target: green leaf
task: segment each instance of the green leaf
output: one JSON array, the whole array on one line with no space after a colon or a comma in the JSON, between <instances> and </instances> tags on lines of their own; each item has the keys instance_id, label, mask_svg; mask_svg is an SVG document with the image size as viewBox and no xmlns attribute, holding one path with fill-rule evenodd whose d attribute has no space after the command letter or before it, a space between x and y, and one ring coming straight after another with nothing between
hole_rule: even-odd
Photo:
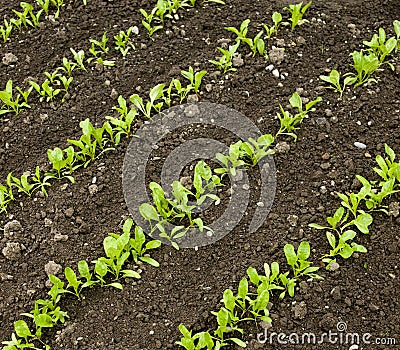
<instances>
[{"instance_id":1,"label":"green leaf","mask_svg":"<svg viewBox=\"0 0 400 350\"><path fill-rule=\"evenodd\" d=\"M223 294L223 301L225 306L229 311L233 312L233 311L235 307L235 300L236 300L231 289L226 289Z\"/></svg>"},{"instance_id":2,"label":"green leaf","mask_svg":"<svg viewBox=\"0 0 400 350\"><path fill-rule=\"evenodd\" d=\"M287 261L287 262L290 266L294 266L297 260L297 256L295 252L294 246L290 244L286 244L284 247L284 251Z\"/></svg>"},{"instance_id":3,"label":"green leaf","mask_svg":"<svg viewBox=\"0 0 400 350\"><path fill-rule=\"evenodd\" d=\"M64 271L65 276L69 284L70 285L76 290L78 287L80 283L81 282L77 280L77 277L74 271L70 267L66 267Z\"/></svg>"},{"instance_id":4,"label":"green leaf","mask_svg":"<svg viewBox=\"0 0 400 350\"><path fill-rule=\"evenodd\" d=\"M222 308L218 311L217 315L217 319L218 325L223 327L227 326L229 319L229 313L227 309Z\"/></svg>"},{"instance_id":5,"label":"green leaf","mask_svg":"<svg viewBox=\"0 0 400 350\"><path fill-rule=\"evenodd\" d=\"M108 286L114 287L114 288L118 289L123 290L123 287L121 283L115 282L113 283L108 284Z\"/></svg>"},{"instance_id":6,"label":"green leaf","mask_svg":"<svg viewBox=\"0 0 400 350\"><path fill-rule=\"evenodd\" d=\"M335 248L336 246L336 241L335 237L332 233L328 232L326 232L326 235L329 243L332 248Z\"/></svg>"},{"instance_id":7,"label":"green leaf","mask_svg":"<svg viewBox=\"0 0 400 350\"><path fill-rule=\"evenodd\" d=\"M257 301L254 307L257 311L266 309L267 306L269 302L270 296L269 290L267 289L266 289L261 292L261 294L257 297Z\"/></svg>"},{"instance_id":8,"label":"green leaf","mask_svg":"<svg viewBox=\"0 0 400 350\"><path fill-rule=\"evenodd\" d=\"M158 221L159 218L156 210L153 206L147 203L144 203L140 205L139 209L140 213L145 219L149 221L151 220Z\"/></svg>"},{"instance_id":9,"label":"green leaf","mask_svg":"<svg viewBox=\"0 0 400 350\"><path fill-rule=\"evenodd\" d=\"M353 253L354 252L350 245L346 244L345 245L341 250L339 254L345 259L348 259Z\"/></svg>"},{"instance_id":10,"label":"green leaf","mask_svg":"<svg viewBox=\"0 0 400 350\"><path fill-rule=\"evenodd\" d=\"M317 229L327 229L328 227L320 225L315 223L312 223L308 225L309 227Z\"/></svg>"},{"instance_id":11,"label":"green leaf","mask_svg":"<svg viewBox=\"0 0 400 350\"><path fill-rule=\"evenodd\" d=\"M150 241L146 244L145 249L146 250L155 249L160 247L161 245L161 241L157 240L154 240Z\"/></svg>"},{"instance_id":12,"label":"green leaf","mask_svg":"<svg viewBox=\"0 0 400 350\"><path fill-rule=\"evenodd\" d=\"M302 109L302 101L300 95L296 92L290 97L289 101L290 105L294 108L298 108L300 112Z\"/></svg>"},{"instance_id":13,"label":"green leaf","mask_svg":"<svg viewBox=\"0 0 400 350\"><path fill-rule=\"evenodd\" d=\"M346 241L354 239L355 235L356 237L356 232L352 230L347 230L340 236L340 240L344 242L346 242Z\"/></svg>"},{"instance_id":14,"label":"green leaf","mask_svg":"<svg viewBox=\"0 0 400 350\"><path fill-rule=\"evenodd\" d=\"M298 248L297 255L298 260L303 261L307 260L310 255L310 244L306 241L302 241L304 242L301 242Z\"/></svg>"},{"instance_id":15,"label":"green leaf","mask_svg":"<svg viewBox=\"0 0 400 350\"><path fill-rule=\"evenodd\" d=\"M141 276L138 272L131 270L121 270L121 271L123 274L123 278L133 278L140 279L141 277Z\"/></svg>"},{"instance_id":16,"label":"green leaf","mask_svg":"<svg viewBox=\"0 0 400 350\"><path fill-rule=\"evenodd\" d=\"M257 272L255 268L251 267L250 266L247 270L247 273L249 277L251 282L256 285L258 285L260 280L260 277Z\"/></svg>"},{"instance_id":17,"label":"green leaf","mask_svg":"<svg viewBox=\"0 0 400 350\"><path fill-rule=\"evenodd\" d=\"M157 261L149 257L140 257L139 259L144 262L150 265L155 267L159 267L160 265Z\"/></svg>"},{"instance_id":18,"label":"green leaf","mask_svg":"<svg viewBox=\"0 0 400 350\"><path fill-rule=\"evenodd\" d=\"M81 276L87 279L88 281L91 277L91 275L90 273L88 263L84 260L82 260L78 262L78 270Z\"/></svg>"},{"instance_id":19,"label":"green leaf","mask_svg":"<svg viewBox=\"0 0 400 350\"><path fill-rule=\"evenodd\" d=\"M21 320L19 320L14 322L14 328L16 333L18 337L21 337L26 339L27 337L32 336L32 334L28 326L25 321Z\"/></svg>"},{"instance_id":20,"label":"green leaf","mask_svg":"<svg viewBox=\"0 0 400 350\"><path fill-rule=\"evenodd\" d=\"M37 327L53 327L53 322L51 316L50 316L47 314L38 314L34 319L34 321Z\"/></svg>"},{"instance_id":21,"label":"green leaf","mask_svg":"<svg viewBox=\"0 0 400 350\"><path fill-rule=\"evenodd\" d=\"M233 342L239 346L243 347L241 348L246 348L247 344L243 341L237 338L229 338L229 340Z\"/></svg>"},{"instance_id":22,"label":"green leaf","mask_svg":"<svg viewBox=\"0 0 400 350\"><path fill-rule=\"evenodd\" d=\"M240 282L238 288L238 296L242 299L244 300L246 298L248 291L248 280L245 278L243 278Z\"/></svg>"},{"instance_id":23,"label":"green leaf","mask_svg":"<svg viewBox=\"0 0 400 350\"><path fill-rule=\"evenodd\" d=\"M359 214L354 221L354 223L357 227L362 233L367 234L369 233L369 229L368 227L372 224L373 220L372 216L370 214L366 213L362 214Z\"/></svg>"},{"instance_id":24,"label":"green leaf","mask_svg":"<svg viewBox=\"0 0 400 350\"><path fill-rule=\"evenodd\" d=\"M105 238L103 242L104 250L106 254L107 257L111 258L118 257L120 251L116 239L110 236L109 236Z\"/></svg>"}]
</instances>

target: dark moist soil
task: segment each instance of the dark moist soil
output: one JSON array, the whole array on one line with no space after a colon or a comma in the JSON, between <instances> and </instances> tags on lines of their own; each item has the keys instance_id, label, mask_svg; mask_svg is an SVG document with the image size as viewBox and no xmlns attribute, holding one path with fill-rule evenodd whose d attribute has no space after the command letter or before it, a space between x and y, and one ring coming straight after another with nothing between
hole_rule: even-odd
<instances>
[{"instance_id":1,"label":"dark moist soil","mask_svg":"<svg viewBox=\"0 0 400 350\"><path fill-rule=\"evenodd\" d=\"M9 171L19 175L26 170L33 171L36 165L47 167L47 148L66 147L66 139L79 137L79 122L89 116L93 123L102 123L117 102L112 89L126 97L138 91L142 93L159 83L167 83L190 65L209 71L203 82L213 86L209 93L203 84L201 100L224 104L239 111L254 121L265 134L277 132L276 112L280 103L285 107L290 96L297 88L303 98L324 97L315 111L301 126L297 143L288 140L290 151L274 155L277 171L276 197L268 218L256 233L249 235L247 231L251 211L237 228L223 239L208 247L176 251L166 244L152 254L162 267L139 266L143 271L141 281L127 281L123 291L106 288L88 290L82 303L68 296L60 304L70 317L65 325L44 333L43 341L55 349L178 349L174 342L180 338L178 326L181 322L195 331L215 329L216 323L210 312L219 308L223 289L235 288L249 266L261 269L264 262L279 261L284 266L283 246L287 243L297 244L303 240L310 241L314 263L329 249L323 233L307 228L310 222L322 222L340 203L333 193L357 190L356 173L372 178L375 155L382 154L384 143L388 143L400 154L399 61L394 61L395 73L387 69L377 74L378 84L347 90L342 101L334 92L320 89L318 76L333 68L344 72L349 70L350 54L382 26L392 35L392 21L400 18L400 3L396 0L378 2L353 0L315 1L306 16L311 21L291 31L283 27L277 37L284 39L285 59L275 67L288 76L283 80L277 79L266 68L270 63L258 58L247 57L243 48L244 65L237 72L220 75L208 61L217 55L218 40L232 37L223 27L238 26L246 17L252 20L250 33L256 33L273 12L280 10L291 1L274 2L237 0L224 6L209 4L179 13L179 21L167 21L167 26L150 41L140 22L139 8L151 9L152 4L138 0L102 1L88 0L88 5L67 3L55 24L46 20L42 28L22 32L0 47L0 58L11 51L19 59L13 66L1 65L0 85L3 89L8 79L27 89L27 78L44 79L42 73L58 66L64 56L71 58L69 48L89 50L89 38L100 38L105 30L109 38L132 25L138 25L140 33L134 41L138 49L123 59L114 50L106 59L116 59L116 66L100 71L92 67L88 72L75 73L69 98L63 105L58 99L52 104L32 101L32 109L17 115L2 116L0 120L0 178L4 180ZM125 204L121 184L121 170L128 139L117 150L107 153L86 168L75 172L75 185L64 181L51 186L48 198L18 199L0 219L0 227L13 220L18 220L24 229L11 239L27 247L16 262L0 256L0 340L9 339L14 322L21 313L31 310L34 300L47 296L45 264L52 260L64 267L75 266L80 259L91 261L102 254L102 240L108 232L117 232L129 213ZM375 337L393 337L400 343L400 270L400 218L377 215L369 235L359 237L359 241L368 247L369 252L345 261L339 260L340 268L334 272L319 271L325 280L318 282L304 281L294 299L272 300L273 332L321 334L330 330L335 333L338 321L346 322L349 332L370 333ZM257 344L255 337L261 329L248 324L245 337L249 349L282 349L290 346ZM10 16L19 1L1 1L0 14ZM346 349L350 347L325 343L323 349ZM366 143L367 150L354 148L354 141ZM95 181L98 192L90 195L88 188ZM369 349L393 349L397 347L370 345ZM293 226L288 222L288 215L296 215L298 219ZM217 130L214 136L223 141L228 136ZM11 240L1 236L0 249ZM297 348L322 349L317 344ZM171 134L171 141L177 139L179 135Z\"/></svg>"}]
</instances>

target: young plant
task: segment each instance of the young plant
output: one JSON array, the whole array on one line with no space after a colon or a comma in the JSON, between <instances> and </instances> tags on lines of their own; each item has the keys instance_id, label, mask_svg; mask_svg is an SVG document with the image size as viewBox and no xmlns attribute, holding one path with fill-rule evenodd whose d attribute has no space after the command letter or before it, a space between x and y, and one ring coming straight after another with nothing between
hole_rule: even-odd
<instances>
[{"instance_id":1,"label":"young plant","mask_svg":"<svg viewBox=\"0 0 400 350\"><path fill-rule=\"evenodd\" d=\"M373 53L366 54L362 51L354 51L351 55L353 59L353 66L357 73L358 74L352 73L345 74L352 79L348 82L351 84L355 83L355 86L359 86L365 83L372 82L378 82L373 78L371 76L379 67L381 63L377 56Z\"/></svg>"},{"instance_id":2,"label":"young plant","mask_svg":"<svg viewBox=\"0 0 400 350\"><path fill-rule=\"evenodd\" d=\"M128 28L127 32L121 31L115 37L114 35L115 43L115 50L120 51L124 58L126 56L130 48L134 49L135 51L135 47L134 45L130 40L130 36L133 30L133 27L129 27L131 28Z\"/></svg>"},{"instance_id":3,"label":"young plant","mask_svg":"<svg viewBox=\"0 0 400 350\"><path fill-rule=\"evenodd\" d=\"M12 181L9 179L10 173L7 177L7 186L0 184L0 213L6 212L8 206L10 202L14 201L14 197L10 181Z\"/></svg>"},{"instance_id":4,"label":"young plant","mask_svg":"<svg viewBox=\"0 0 400 350\"><path fill-rule=\"evenodd\" d=\"M219 69L225 73L229 71L235 71L238 69L234 68L233 69L233 64L232 59L237 51L238 48L240 44L240 41L237 41L235 45L231 45L228 50L218 47L217 49L221 52L223 56L220 57L219 61L213 60L209 60L209 62L213 64Z\"/></svg>"},{"instance_id":5,"label":"young plant","mask_svg":"<svg viewBox=\"0 0 400 350\"><path fill-rule=\"evenodd\" d=\"M102 35L101 41L98 41L93 39L89 39L89 40L92 45L92 49L96 48L94 47L99 47L102 51L103 53L107 53L109 52L109 48L107 46L108 39L107 36L107 32L104 32L103 37Z\"/></svg>"},{"instance_id":6,"label":"young plant","mask_svg":"<svg viewBox=\"0 0 400 350\"><path fill-rule=\"evenodd\" d=\"M386 57L390 55L396 48L397 44L397 41L395 37L391 37L386 40L386 34L384 28L379 28L379 34L374 34L371 41L364 41L363 44L370 48L366 51L374 55L378 58L381 63L386 63L390 66L393 71L395 67L389 62L385 62Z\"/></svg>"},{"instance_id":7,"label":"young plant","mask_svg":"<svg viewBox=\"0 0 400 350\"><path fill-rule=\"evenodd\" d=\"M51 163L54 170L56 170L58 179L65 177L73 183L75 182L74 178L69 175L63 175L66 174L70 174L78 167L74 165L75 161L75 153L73 148L74 147L70 146L63 150L57 147L53 150L49 149L48 152L48 158Z\"/></svg>"},{"instance_id":8,"label":"young plant","mask_svg":"<svg viewBox=\"0 0 400 350\"><path fill-rule=\"evenodd\" d=\"M72 48L70 48L70 50L72 53L76 62L78 68L82 70L86 71L86 67L85 69L84 62L85 54L83 50L81 50L77 52Z\"/></svg>"},{"instance_id":9,"label":"young plant","mask_svg":"<svg viewBox=\"0 0 400 350\"><path fill-rule=\"evenodd\" d=\"M155 15L157 11L162 17L163 15L163 9L160 5L160 8L156 7L149 13L147 13L144 9L140 9L140 13L143 15L144 19L142 20L142 24L148 32L149 36L152 40L154 40L152 37L155 32L163 28L163 25L157 25L153 26L151 25L152 21L156 18ZM163 17L159 20L163 21ZM165 8L164 12L165 14L166 6ZM162 3L164 4L163 0ZM160 2L161 1L157 2L160 3Z\"/></svg>"},{"instance_id":10,"label":"young plant","mask_svg":"<svg viewBox=\"0 0 400 350\"><path fill-rule=\"evenodd\" d=\"M240 150L243 142L242 140L230 145L229 150L229 155L224 155L220 153L216 153L216 159L222 163L224 167L218 168L213 171L217 174L229 174L233 176L236 176L238 168L243 167L245 164L244 160L240 158L241 154Z\"/></svg>"},{"instance_id":11,"label":"young plant","mask_svg":"<svg viewBox=\"0 0 400 350\"><path fill-rule=\"evenodd\" d=\"M148 256L146 252L153 249L160 247L161 243L159 240L152 240L146 243L146 239L142 229L140 226L135 226L134 232L134 236L129 239L130 251L136 264L139 260L158 268L160 264L155 260ZM130 234L133 224L133 220L129 218L125 222L123 226L123 231L124 233L128 232Z\"/></svg>"},{"instance_id":12,"label":"young plant","mask_svg":"<svg viewBox=\"0 0 400 350\"><path fill-rule=\"evenodd\" d=\"M400 22L399 20L395 20L393 23L393 26L396 37L397 43L395 50L397 52L399 52L400 48Z\"/></svg>"},{"instance_id":13,"label":"young plant","mask_svg":"<svg viewBox=\"0 0 400 350\"><path fill-rule=\"evenodd\" d=\"M126 101L122 96L119 96L118 101L120 107L112 107L121 115L118 119L113 117L107 116L105 117L110 123L113 127L114 141L117 146L120 142L121 136L125 135L129 137L132 135L131 129L132 121L136 118L137 114L136 108L128 109Z\"/></svg>"},{"instance_id":14,"label":"young plant","mask_svg":"<svg viewBox=\"0 0 400 350\"><path fill-rule=\"evenodd\" d=\"M220 200L218 196L211 193L216 187L221 186L221 179L217 175L213 175L210 167L202 160L196 164L194 171L193 186L197 192L191 194L196 198L197 204L199 206L204 202L206 198L210 198L217 202Z\"/></svg>"},{"instance_id":15,"label":"young plant","mask_svg":"<svg viewBox=\"0 0 400 350\"><path fill-rule=\"evenodd\" d=\"M150 120L152 110L155 109L159 113L162 107L163 103L164 102L160 102L155 105L155 101L160 99L164 97L164 92L165 84L159 84L154 87L150 89L150 93L149 94L150 100L145 103L141 97L137 94L130 96L130 101L133 103L137 110L144 114Z\"/></svg>"},{"instance_id":16,"label":"young plant","mask_svg":"<svg viewBox=\"0 0 400 350\"><path fill-rule=\"evenodd\" d=\"M39 166L36 166L35 173L32 177L32 180L35 185L35 187L41 191L46 197L48 196L46 188L51 186L51 184L48 180L55 178L55 175L52 173L45 173L42 179L40 168Z\"/></svg>"},{"instance_id":17,"label":"young plant","mask_svg":"<svg viewBox=\"0 0 400 350\"><path fill-rule=\"evenodd\" d=\"M37 3L42 9L45 13L47 16L49 11L50 0L36 0Z\"/></svg>"},{"instance_id":18,"label":"young plant","mask_svg":"<svg viewBox=\"0 0 400 350\"><path fill-rule=\"evenodd\" d=\"M312 5L312 0L305 5L303 7L303 2L301 2L297 4L289 5L289 7L286 7L282 9L291 13L291 18L288 19L291 23L291 29L294 30L294 28L298 25L300 25L306 22L309 22L305 19L303 19L303 16L308 8Z\"/></svg>"},{"instance_id":19,"label":"young plant","mask_svg":"<svg viewBox=\"0 0 400 350\"><path fill-rule=\"evenodd\" d=\"M63 57L63 67L60 67L57 69L65 71L68 75L69 76L71 76L73 71L77 66L77 64L70 61L65 57Z\"/></svg>"},{"instance_id":20,"label":"young plant","mask_svg":"<svg viewBox=\"0 0 400 350\"><path fill-rule=\"evenodd\" d=\"M41 86L37 83L33 81L29 81L30 84L33 88L41 97L41 102L44 98L48 102L52 100L58 95L61 93L61 89L54 88L54 87L49 84L51 84L50 80L46 79L42 84Z\"/></svg>"},{"instance_id":21,"label":"young plant","mask_svg":"<svg viewBox=\"0 0 400 350\"><path fill-rule=\"evenodd\" d=\"M269 43L272 36L277 32L282 21L282 17L281 13L277 12L274 12L272 15L272 20L274 24L273 25L269 27L267 24L263 24L264 28L265 29L267 38Z\"/></svg>"},{"instance_id":22,"label":"young plant","mask_svg":"<svg viewBox=\"0 0 400 350\"><path fill-rule=\"evenodd\" d=\"M55 19L59 19L58 18L60 14L60 11L62 4L63 6L64 0L50 0L53 5L57 7L57 10L54 16Z\"/></svg>"},{"instance_id":23,"label":"young plant","mask_svg":"<svg viewBox=\"0 0 400 350\"><path fill-rule=\"evenodd\" d=\"M4 26L2 25L0 25L0 33L4 43L8 41L12 31L13 27L13 25L11 21L9 23L5 18L4 21Z\"/></svg>"},{"instance_id":24,"label":"young plant","mask_svg":"<svg viewBox=\"0 0 400 350\"><path fill-rule=\"evenodd\" d=\"M234 27L225 27L225 30L227 30L234 33L237 37L238 40L243 41L246 39L247 39L248 28L250 21L250 19L247 19L243 21L238 29Z\"/></svg>"},{"instance_id":25,"label":"young plant","mask_svg":"<svg viewBox=\"0 0 400 350\"><path fill-rule=\"evenodd\" d=\"M30 174L29 173L25 173L19 178L12 176L12 173L9 173L8 176L10 187L15 187L17 188L19 193L24 193L28 196L31 197L32 193L36 189L36 185L33 183L29 183L29 178Z\"/></svg>"},{"instance_id":26,"label":"young plant","mask_svg":"<svg viewBox=\"0 0 400 350\"><path fill-rule=\"evenodd\" d=\"M0 110L0 115L8 113L13 111L17 116L20 112L20 109L25 108L31 108L28 103L28 99L31 89L26 91L22 91L18 86L17 88L18 94L14 97L13 87L13 83L11 79L7 82L5 90L0 91L0 100L2 103ZM20 101L20 97L23 97L24 102Z\"/></svg>"},{"instance_id":27,"label":"young plant","mask_svg":"<svg viewBox=\"0 0 400 350\"><path fill-rule=\"evenodd\" d=\"M340 80L341 76L339 72L336 70L332 70L328 76L321 75L318 77L322 80L332 85L330 85L325 87L326 88L332 89L336 91L340 94L340 98L342 98L343 93L346 86L351 84L353 82L353 78L348 76L349 77L344 78L343 85L341 85Z\"/></svg>"},{"instance_id":28,"label":"young plant","mask_svg":"<svg viewBox=\"0 0 400 350\"><path fill-rule=\"evenodd\" d=\"M188 70L189 71L186 71L182 70L181 73L183 77L189 80L191 89L193 89L195 93L198 93L200 86L202 82L202 78L207 74L207 71L203 70L199 72L195 73L193 68L190 66Z\"/></svg>"},{"instance_id":29,"label":"young plant","mask_svg":"<svg viewBox=\"0 0 400 350\"><path fill-rule=\"evenodd\" d=\"M316 110L312 107L318 102L322 101L322 97L318 97L314 100L307 103L304 110L301 98L296 91L289 100L291 107L298 109L298 113L293 116L287 111L286 112L280 104L281 114L277 112L277 116L280 122L280 128L277 135L288 135L294 138L295 142L297 139L297 135L293 132L298 129L297 125L301 123L309 111L314 112Z\"/></svg>"}]
</instances>

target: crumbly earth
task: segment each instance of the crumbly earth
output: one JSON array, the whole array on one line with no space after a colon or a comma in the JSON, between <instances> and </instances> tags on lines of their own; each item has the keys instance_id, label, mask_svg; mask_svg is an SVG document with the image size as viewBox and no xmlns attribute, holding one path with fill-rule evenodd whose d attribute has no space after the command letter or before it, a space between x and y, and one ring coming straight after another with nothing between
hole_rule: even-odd
<instances>
[{"instance_id":1,"label":"crumbly earth","mask_svg":"<svg viewBox=\"0 0 400 350\"><path fill-rule=\"evenodd\" d=\"M0 116L0 183L10 171L19 175L24 171L47 166L47 149L67 145L66 139L79 137L79 122L88 117L95 123L103 123L105 115L112 115L118 94L126 97L138 91L142 94L158 83L168 83L191 65L212 73L205 77L200 100L224 104L250 117L264 133L277 132L276 113L296 89L303 98L324 97L315 112L301 124L296 144L287 138L291 150L274 155L277 171L277 188L275 200L267 220L256 233L248 235L249 213L236 229L219 242L207 247L177 251L164 245L152 254L161 264L160 268L144 266L141 281L127 281L123 291L107 288L95 288L86 292L84 300L80 302L71 297L64 298L60 306L70 314L66 325L44 332L43 341L55 349L177 349L178 325L183 323L195 331L212 329L217 324L210 312L219 308L223 289L235 288L249 266L262 269L264 262L284 262L283 247L286 243L298 244L302 240L310 241L314 263L329 249L324 233L308 228L310 222L320 222L340 205L334 191L344 192L358 189L355 174L372 178L375 155L382 154L384 143L388 143L399 154L400 130L399 60L394 60L395 72L387 68L377 74L378 83L356 89L347 89L341 101L335 92L321 89L318 77L329 69L349 70L351 52L360 48L381 26L393 35L392 21L400 18L400 5L397 0L373 1L349 0L315 1L305 16L310 20L293 31L284 26L270 44L285 48L283 60L274 67L288 75L283 79L276 78L266 67L271 63L250 56L244 47L241 52L244 63L235 73L221 74L208 61L215 58L222 39L233 39L223 27L238 26L246 18L251 18L250 33L255 34L274 11L279 11L292 1L229 0L224 7L210 3L179 13L179 20L167 20L165 28L150 40L141 24L140 8L151 9L153 2L134 0L88 0L88 4L67 2L58 21L45 21L42 28L22 32L0 47L0 58L12 52L19 60L11 65L1 64L0 85L3 89L9 78L16 84L28 88L27 77L44 80L43 72L54 70L65 56L71 57L69 48L89 50L89 38L99 39L105 30L109 38L133 25L138 25L139 33L135 38L136 49L124 58L112 49L107 59L116 59L116 66L99 70L95 68L75 74L68 99L63 103L58 100L52 103L32 101L32 109L19 114ZM122 192L121 175L124 153L129 141L125 140L117 150L108 152L86 168L76 171L74 185L64 181L51 186L48 197L19 198L0 219L0 228L15 219L19 222L12 237L0 234L0 249L9 243L19 243L11 261L0 254L0 340L9 339L14 322L21 313L31 310L34 300L45 297L47 291L45 265L52 261L62 266L75 266L81 258L90 261L102 254L102 240L108 232L118 232L123 221L129 215ZM368 252L345 261L339 260L340 268L334 272L320 271L324 281L304 281L293 299L272 299L273 331L277 333L335 332L337 322L346 322L348 332L371 333L374 337L392 337L400 344L400 218L377 214L369 235L359 237L359 241L368 248ZM249 349L282 349L290 346L259 344L254 339L263 329L253 323L245 326L245 337ZM0 15L9 17L19 4L17 0L1 2ZM323 349L348 349L350 345L326 344ZM375 345L364 346L369 349L394 349L397 347ZM321 345L298 345L299 349L320 349ZM224 141L226 134L217 130L212 135ZM179 135L171 134L170 142L180 144ZM354 147L354 142L362 142L368 147L364 150ZM89 194L89 185L97 184L97 193ZM291 225L288 221L289 214L299 217Z\"/></svg>"}]
</instances>

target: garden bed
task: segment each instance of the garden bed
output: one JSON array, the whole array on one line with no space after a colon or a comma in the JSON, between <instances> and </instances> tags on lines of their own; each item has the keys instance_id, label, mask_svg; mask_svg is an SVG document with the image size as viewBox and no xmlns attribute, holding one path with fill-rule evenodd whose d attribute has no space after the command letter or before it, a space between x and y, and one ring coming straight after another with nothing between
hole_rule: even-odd
<instances>
[{"instance_id":1,"label":"garden bed","mask_svg":"<svg viewBox=\"0 0 400 350\"><path fill-rule=\"evenodd\" d=\"M139 0L89 1L86 6L77 1L65 4L58 19L44 22L42 27L14 33L8 42L0 45L0 59L10 52L17 57L17 62L1 65L0 90L11 78L15 85L28 88L27 78L42 81L44 71L52 72L66 55L71 58L70 48L88 51L90 38L98 39L107 31L111 49L106 59L115 60L115 67L88 66L88 71L76 71L66 101L56 99L50 103L33 99L30 107L19 114L0 114L0 184L10 171L17 177L27 170L34 172L36 166L48 167L47 149L68 147L67 139L78 139L81 133L79 122L87 118L99 126L112 111L120 94L126 98L135 93L146 95L151 88L161 83L167 84L190 66L207 71L198 96L200 100L225 105L240 112L252 120L263 133L275 133L280 128L276 116L280 103L285 109L293 92L310 101L321 95L323 100L300 126L296 143L289 137L280 139L291 147L274 155L277 183L275 199L267 219L255 233L248 234L252 208L235 229L218 242L198 249L175 249L165 244L150 255L161 263L158 268L142 264L142 279L127 279L122 291L110 287L87 289L81 302L70 295L62 299L60 305L70 315L66 323L44 332L42 340L53 349L179 349L175 342L182 337L177 327L182 323L195 332L216 329L215 317L209 312L219 309L223 291L228 288L235 290L250 265L261 271L265 262L285 262L283 247L287 242L296 246L303 240L311 243L313 265L320 266L321 281L302 280L294 298L272 298L272 333L335 332L338 322L345 322L349 332L396 339L400 344L400 217L376 213L369 234L356 237L369 251L346 260L339 258L340 269L327 272L319 258L330 250L324 233L307 227L314 222L322 224L341 203L335 192L345 193L360 189L356 174L376 179L373 170L376 155L383 155L385 142L400 154L400 68L399 55L392 60L394 72L387 67L374 75L378 82L346 89L341 100L335 91L323 89L319 76L335 69L343 73L350 70L351 54L382 27L393 36L393 21L400 18L400 4L396 1L372 2L339 0L314 2L304 16L310 21L295 28L282 27L271 44L285 48L285 58L274 66L285 78L276 78L268 68L271 63L258 56L253 57L244 45L240 50L244 62L238 64L236 72L221 73L209 61L220 55L216 48L228 38L233 45L235 37L223 27L240 25L246 18L251 19L249 32L255 35L275 11L281 11L290 1L277 2L236 0L223 5L208 3L178 12L178 19L166 20L164 28L156 32L151 40L141 24L140 7L151 11L152 4ZM76 171L74 185L65 178L48 188L48 196L18 197L0 217L0 228L14 220L20 222L11 239L0 232L0 249L11 241L24 245L21 253L14 261L0 255L0 340L8 340L21 313L30 311L35 300L46 297L48 286L45 265L52 261L59 265L75 267L79 260L93 261L103 253L103 238L110 232L118 232L129 214L124 198L121 178L124 156L130 140L124 137L116 150L105 153L87 166ZM113 47L112 37L136 24L140 32L132 37L136 48L123 57ZM282 345L260 345L255 339L263 329L254 323L246 323L243 339L250 349L279 349ZM194 136L176 132L164 141L166 149ZM19 2L10 1L1 5L0 14L9 18ZM223 130L211 130L212 137L224 142L228 137ZM154 166L148 173L149 180L157 180ZM144 116L135 122L135 130L146 122ZM325 349L350 348L327 343ZM303 345L295 348L318 349L318 345ZM371 349L390 349L395 347L372 345ZM366 144L366 150L354 146L354 142Z\"/></svg>"}]
</instances>

